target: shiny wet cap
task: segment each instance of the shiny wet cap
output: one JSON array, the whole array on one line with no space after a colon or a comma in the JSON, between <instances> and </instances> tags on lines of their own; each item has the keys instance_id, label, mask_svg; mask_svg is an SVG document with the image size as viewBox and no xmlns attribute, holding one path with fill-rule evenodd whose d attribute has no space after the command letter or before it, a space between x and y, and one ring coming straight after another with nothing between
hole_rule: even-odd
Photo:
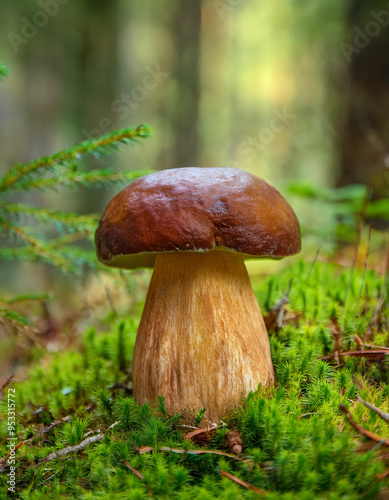
<instances>
[{"instance_id":1,"label":"shiny wet cap","mask_svg":"<svg viewBox=\"0 0 389 500\"><path fill-rule=\"evenodd\" d=\"M153 267L157 254L163 252L208 252L215 249L240 253L246 258L265 257L280 258L298 253L302 247L299 223L293 210L285 198L273 187L263 180L245 171L231 168L180 168L161 171L139 178L123 189L110 201L99 223L95 238L98 260L107 265L126 268Z\"/></svg>"}]
</instances>

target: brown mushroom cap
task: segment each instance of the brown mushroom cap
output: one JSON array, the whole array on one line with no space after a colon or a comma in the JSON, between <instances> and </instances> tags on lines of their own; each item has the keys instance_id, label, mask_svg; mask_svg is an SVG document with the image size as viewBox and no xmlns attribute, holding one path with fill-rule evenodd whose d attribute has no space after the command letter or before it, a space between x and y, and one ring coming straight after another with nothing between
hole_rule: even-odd
<instances>
[{"instance_id":1,"label":"brown mushroom cap","mask_svg":"<svg viewBox=\"0 0 389 500\"><path fill-rule=\"evenodd\" d=\"M263 180L245 171L231 168L180 168L161 171L139 178L119 192L109 203L100 221L95 237L98 258L102 263L117 267L153 267L157 253L163 252L205 252L217 249L243 254L246 258L261 257L280 258L300 252L301 246L300 227L294 211L282 195L273 187Z\"/></svg>"}]
</instances>

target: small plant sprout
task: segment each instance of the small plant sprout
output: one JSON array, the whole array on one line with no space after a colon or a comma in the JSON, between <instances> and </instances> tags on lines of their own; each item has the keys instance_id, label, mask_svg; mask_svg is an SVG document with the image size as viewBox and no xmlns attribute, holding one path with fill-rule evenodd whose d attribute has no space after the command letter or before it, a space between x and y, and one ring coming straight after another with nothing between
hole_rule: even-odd
<instances>
[{"instance_id":1,"label":"small plant sprout","mask_svg":"<svg viewBox=\"0 0 389 500\"><path fill-rule=\"evenodd\" d=\"M105 264L122 268L154 267L135 347L133 366L134 396L139 403L155 402L159 395L163 396L169 412L196 412L206 407L208 421L217 422L249 392L257 389L258 385L269 386L275 382L267 331L244 263L244 259L263 257L281 258L299 252L301 244L299 223L291 207L278 191L263 180L243 171L230 168L181 168L161 171L138 179L118 193L108 205L100 221L95 237L98 259Z\"/></svg>"}]
</instances>

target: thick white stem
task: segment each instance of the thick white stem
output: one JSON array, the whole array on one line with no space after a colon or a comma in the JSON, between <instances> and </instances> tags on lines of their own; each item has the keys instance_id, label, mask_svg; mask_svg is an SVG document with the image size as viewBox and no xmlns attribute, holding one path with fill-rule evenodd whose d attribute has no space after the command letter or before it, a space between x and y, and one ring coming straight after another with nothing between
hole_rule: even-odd
<instances>
[{"instance_id":1,"label":"thick white stem","mask_svg":"<svg viewBox=\"0 0 389 500\"><path fill-rule=\"evenodd\" d=\"M241 399L260 384L271 385L275 382L267 331L242 257L236 254L220 251L207 253L162 253L158 255L149 288L135 346L133 369L134 396L139 403L155 401L158 395L163 396L169 412L196 411L201 408L207 408L207 418L214 423L223 418L228 410L238 405Z\"/></svg>"}]
</instances>

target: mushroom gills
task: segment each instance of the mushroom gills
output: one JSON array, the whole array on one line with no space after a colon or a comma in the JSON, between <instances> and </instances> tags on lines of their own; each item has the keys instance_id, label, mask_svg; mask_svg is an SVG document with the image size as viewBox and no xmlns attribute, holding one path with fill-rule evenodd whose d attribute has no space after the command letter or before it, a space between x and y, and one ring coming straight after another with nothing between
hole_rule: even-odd
<instances>
[{"instance_id":1,"label":"mushroom gills","mask_svg":"<svg viewBox=\"0 0 389 500\"><path fill-rule=\"evenodd\" d=\"M266 386L274 384L274 374L267 331L241 254L226 252L212 251L199 253L190 252L162 253L157 256L136 341L133 364L134 395L138 403L156 400L158 395L163 396L169 413L179 412L192 414L202 408L207 408L206 416L210 422L218 422L251 391L256 390L259 384Z\"/></svg>"}]
</instances>

